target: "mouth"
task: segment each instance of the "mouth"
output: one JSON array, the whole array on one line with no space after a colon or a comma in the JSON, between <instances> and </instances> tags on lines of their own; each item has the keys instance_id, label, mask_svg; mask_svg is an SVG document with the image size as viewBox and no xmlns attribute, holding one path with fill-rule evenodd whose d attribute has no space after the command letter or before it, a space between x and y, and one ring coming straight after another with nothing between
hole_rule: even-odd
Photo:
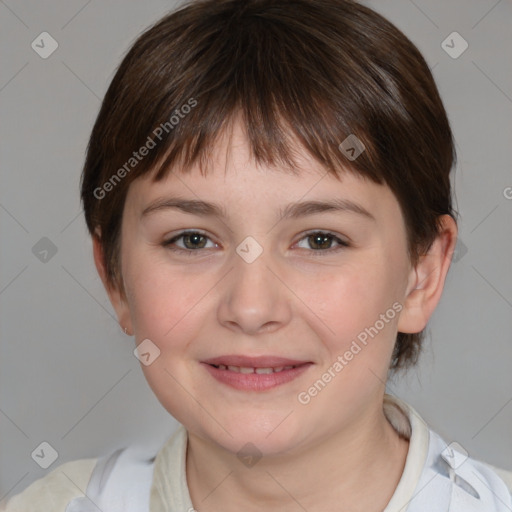
<instances>
[{"instance_id":1,"label":"mouth","mask_svg":"<svg viewBox=\"0 0 512 512\"><path fill-rule=\"evenodd\" d=\"M235 389L247 391L265 391L292 381L307 370L313 363L309 361L302 361L272 356L247 357L243 356L222 356L201 362L207 371L218 381Z\"/></svg>"}]
</instances>

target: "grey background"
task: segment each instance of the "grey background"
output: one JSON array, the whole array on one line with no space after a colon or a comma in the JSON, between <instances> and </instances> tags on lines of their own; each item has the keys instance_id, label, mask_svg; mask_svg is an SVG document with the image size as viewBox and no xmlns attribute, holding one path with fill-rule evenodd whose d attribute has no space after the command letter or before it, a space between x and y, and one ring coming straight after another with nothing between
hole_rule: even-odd
<instances>
[{"instance_id":1,"label":"grey background","mask_svg":"<svg viewBox=\"0 0 512 512\"><path fill-rule=\"evenodd\" d=\"M159 447L177 425L151 393L133 353L134 340L121 333L93 264L91 245L80 208L78 186L86 143L102 97L123 54L140 31L176 5L172 2L49 0L44 2L7 0L0 2L1 66L0 90L1 152L0 226L1 230L0 308L0 499L19 492L37 478L68 460L98 456L130 443ZM448 276L443 298L430 324L430 334L419 368L388 384L389 391L409 401L448 442L456 440L473 456L512 471L512 272L512 200L505 197L506 187L512 187L511 158L512 126L512 71L510 63L512 4L509 0L391 1L367 2L390 19L418 45L433 70L449 114L457 142L459 162L453 179L460 216L460 247ZM30 46L42 31L48 31L60 46L48 59L42 59ZM451 58L440 45L452 31L458 31L470 46L458 59ZM45 440L58 452L58 459L46 470L39 468L30 455ZM45 264L33 254L33 248L43 236L49 238L58 250Z\"/></svg>"}]
</instances>

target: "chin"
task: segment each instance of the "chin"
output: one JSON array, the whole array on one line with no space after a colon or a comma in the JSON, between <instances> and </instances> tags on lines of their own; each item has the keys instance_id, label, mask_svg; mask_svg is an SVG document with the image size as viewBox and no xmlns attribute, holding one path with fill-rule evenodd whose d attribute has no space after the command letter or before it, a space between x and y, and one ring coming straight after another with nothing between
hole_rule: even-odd
<instances>
[{"instance_id":1,"label":"chin","mask_svg":"<svg viewBox=\"0 0 512 512\"><path fill-rule=\"evenodd\" d=\"M225 430L214 422L192 429L198 436L209 440L229 451L240 456L246 451L254 451L254 455L286 455L303 441L303 428L300 428L290 420L293 413L285 420L286 415L274 413L269 415L260 414L237 416L217 420L224 426Z\"/></svg>"}]
</instances>

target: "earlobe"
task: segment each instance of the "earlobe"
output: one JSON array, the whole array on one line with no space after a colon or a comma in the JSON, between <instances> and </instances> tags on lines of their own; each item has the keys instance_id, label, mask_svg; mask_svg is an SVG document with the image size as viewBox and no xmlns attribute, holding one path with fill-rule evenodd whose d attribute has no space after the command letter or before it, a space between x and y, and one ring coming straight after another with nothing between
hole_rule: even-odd
<instances>
[{"instance_id":1,"label":"earlobe","mask_svg":"<svg viewBox=\"0 0 512 512\"><path fill-rule=\"evenodd\" d=\"M133 329L130 312L126 299L125 294L120 291L118 286L110 283L107 276L107 272L103 248L101 244L101 231L99 227L97 227L94 236L92 237L93 245L93 252L95 265L113 307L116 312L119 323L123 331L128 334L128 332L133 333Z\"/></svg>"},{"instance_id":2,"label":"earlobe","mask_svg":"<svg viewBox=\"0 0 512 512\"><path fill-rule=\"evenodd\" d=\"M438 235L427 253L421 256L419 262L411 271L408 287L408 292L404 300L404 306L398 324L398 331L405 333L417 333L424 329L441 297L445 281L450 265L457 238L457 227L453 218L447 214L440 217L441 228Z\"/></svg>"}]
</instances>

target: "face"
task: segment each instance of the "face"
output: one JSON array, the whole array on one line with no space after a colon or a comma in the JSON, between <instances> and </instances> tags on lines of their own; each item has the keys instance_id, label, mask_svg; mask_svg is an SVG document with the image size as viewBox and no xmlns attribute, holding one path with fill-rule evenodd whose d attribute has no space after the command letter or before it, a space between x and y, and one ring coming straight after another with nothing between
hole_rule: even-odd
<instances>
[{"instance_id":1,"label":"face","mask_svg":"<svg viewBox=\"0 0 512 512\"><path fill-rule=\"evenodd\" d=\"M411 269L407 254L405 227L399 204L389 189L346 172L337 180L304 152L298 154L299 176L278 168L257 166L251 158L243 131L236 125L230 137L219 142L207 176L202 176L196 167L186 174L170 173L164 181L153 183L148 176L131 183L123 215L121 249L126 301L115 306L124 326L129 324L138 344L149 338L152 363L141 367L160 403L192 432L235 453L250 441L266 454L289 453L311 445L343 429L354 429L380 406L402 306L410 285ZM337 208L325 206L336 201Z\"/></svg>"}]
</instances>

